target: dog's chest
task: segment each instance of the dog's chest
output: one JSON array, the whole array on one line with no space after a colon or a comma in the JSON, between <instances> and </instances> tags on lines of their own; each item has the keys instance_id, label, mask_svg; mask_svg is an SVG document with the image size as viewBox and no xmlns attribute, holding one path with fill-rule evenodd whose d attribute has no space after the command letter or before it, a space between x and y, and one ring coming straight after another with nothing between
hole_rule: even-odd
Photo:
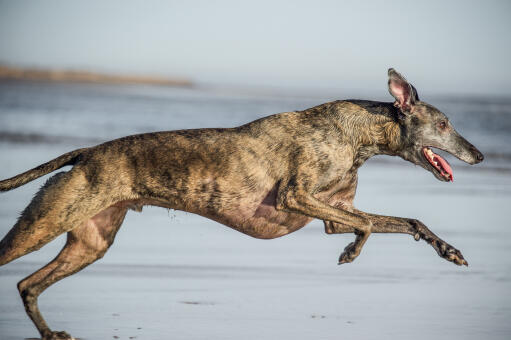
<instances>
[{"instance_id":1,"label":"dog's chest","mask_svg":"<svg viewBox=\"0 0 511 340\"><path fill-rule=\"evenodd\" d=\"M357 175L356 171L349 171L340 176L335 176L332 178L328 178L324 180L325 184L318 189L314 196L318 199L324 202L328 202L331 197L338 195L343 195L350 196L351 193L354 197L357 183Z\"/></svg>"}]
</instances>

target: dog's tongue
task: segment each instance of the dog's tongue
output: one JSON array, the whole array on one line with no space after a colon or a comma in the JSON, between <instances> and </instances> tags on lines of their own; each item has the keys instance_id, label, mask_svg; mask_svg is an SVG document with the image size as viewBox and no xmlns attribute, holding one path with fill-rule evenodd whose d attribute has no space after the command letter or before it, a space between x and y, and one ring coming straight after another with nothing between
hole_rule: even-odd
<instances>
[{"instance_id":1,"label":"dog's tongue","mask_svg":"<svg viewBox=\"0 0 511 340\"><path fill-rule=\"evenodd\" d=\"M450 181L453 181L453 173L451 168L447 161L445 160L440 156L436 154L435 153L435 158L434 160L438 162L444 172L450 175Z\"/></svg>"}]
</instances>

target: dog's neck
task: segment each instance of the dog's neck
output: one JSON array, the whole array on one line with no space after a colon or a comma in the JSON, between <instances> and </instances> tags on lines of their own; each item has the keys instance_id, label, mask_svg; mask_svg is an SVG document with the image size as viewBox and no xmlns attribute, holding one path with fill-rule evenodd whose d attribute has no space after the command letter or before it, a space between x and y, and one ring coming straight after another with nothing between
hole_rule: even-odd
<instances>
[{"instance_id":1,"label":"dog's neck","mask_svg":"<svg viewBox=\"0 0 511 340\"><path fill-rule=\"evenodd\" d=\"M397 122L386 120L375 121L368 125L367 129L368 133L355 139L355 154L354 167L358 168L367 160L371 157L377 155L387 155L394 156L399 155L400 147L401 130L399 125Z\"/></svg>"},{"instance_id":2,"label":"dog's neck","mask_svg":"<svg viewBox=\"0 0 511 340\"><path fill-rule=\"evenodd\" d=\"M402 146L402 131L399 122L400 110L394 107L393 103L361 100L340 100L319 105L301 112L313 116L320 120L329 120L321 126L327 127L327 134L335 135L339 143L344 147L348 145L352 148L354 155L353 170L358 169L366 160L375 155L383 154L395 156L400 154Z\"/></svg>"},{"instance_id":3,"label":"dog's neck","mask_svg":"<svg viewBox=\"0 0 511 340\"><path fill-rule=\"evenodd\" d=\"M376 148L374 155L380 154L393 155L393 156L398 155L401 147L401 136L402 132L401 127L397 121L391 118L384 116L373 116L372 120L369 124L368 129L370 131L368 140L360 147L375 146Z\"/></svg>"},{"instance_id":4,"label":"dog's neck","mask_svg":"<svg viewBox=\"0 0 511 340\"><path fill-rule=\"evenodd\" d=\"M342 129L352 145L361 153L367 154L368 158L375 155L398 155L402 144L401 137L401 127L399 123L399 109L395 108L392 103L371 101L353 100L346 100L345 103L349 105L349 109L340 111L339 121L344 128Z\"/></svg>"},{"instance_id":5,"label":"dog's neck","mask_svg":"<svg viewBox=\"0 0 511 340\"><path fill-rule=\"evenodd\" d=\"M372 156L382 154L395 156L399 155L402 144L401 136L402 132L400 124L398 123L399 111L390 103L369 101L353 100L343 101L349 107L339 110L339 115L337 120L339 123L339 127L354 149L356 156L362 163Z\"/></svg>"}]
</instances>

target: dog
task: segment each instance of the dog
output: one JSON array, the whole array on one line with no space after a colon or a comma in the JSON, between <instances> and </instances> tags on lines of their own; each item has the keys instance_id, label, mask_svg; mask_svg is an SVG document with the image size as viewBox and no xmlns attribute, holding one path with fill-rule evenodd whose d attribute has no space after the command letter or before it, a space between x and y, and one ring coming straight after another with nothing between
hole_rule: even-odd
<instances>
[{"instance_id":1,"label":"dog","mask_svg":"<svg viewBox=\"0 0 511 340\"><path fill-rule=\"evenodd\" d=\"M371 156L382 154L400 157L429 171L440 181L453 181L451 165L431 148L441 149L470 164L483 161L483 154L457 132L444 114L431 105L420 100L416 88L394 69L388 69L388 90L395 100L389 103L361 100L346 100L329 102L309 109L272 115L235 128L216 128L146 133L113 140L97 146L75 150L17 176L0 182L0 191L8 191L65 166L72 165L71 171L57 173L47 181L23 212L14 226L0 242L0 266L40 248L63 233L67 233L67 241L57 258L17 284L26 310L44 340L73 339L67 332L55 332L48 327L37 306L37 298L47 288L56 282L79 271L103 256L112 244L129 208L140 212L143 206L150 205L190 212L209 218L255 238L266 239L281 237L302 228L314 219L322 219L327 234L355 233L355 240L346 247L339 258L338 264L353 262L371 233L403 233L428 242L442 258L459 265L468 265L461 252L438 237L417 219L382 216L359 211L353 207L359 167Z\"/></svg>"}]
</instances>

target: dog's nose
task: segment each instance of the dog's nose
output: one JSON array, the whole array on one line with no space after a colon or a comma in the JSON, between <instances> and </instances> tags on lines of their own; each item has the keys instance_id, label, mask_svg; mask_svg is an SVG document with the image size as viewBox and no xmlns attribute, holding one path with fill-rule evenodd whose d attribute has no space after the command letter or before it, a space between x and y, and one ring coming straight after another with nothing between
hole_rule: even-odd
<instances>
[{"instance_id":1,"label":"dog's nose","mask_svg":"<svg viewBox=\"0 0 511 340\"><path fill-rule=\"evenodd\" d=\"M484 155L480 152L479 151L476 157L478 161L478 162L482 162L484 159Z\"/></svg>"},{"instance_id":2,"label":"dog's nose","mask_svg":"<svg viewBox=\"0 0 511 340\"><path fill-rule=\"evenodd\" d=\"M484 159L484 155L478 150L474 147L472 145L471 150L475 155L476 163L479 163L483 161Z\"/></svg>"}]
</instances>

